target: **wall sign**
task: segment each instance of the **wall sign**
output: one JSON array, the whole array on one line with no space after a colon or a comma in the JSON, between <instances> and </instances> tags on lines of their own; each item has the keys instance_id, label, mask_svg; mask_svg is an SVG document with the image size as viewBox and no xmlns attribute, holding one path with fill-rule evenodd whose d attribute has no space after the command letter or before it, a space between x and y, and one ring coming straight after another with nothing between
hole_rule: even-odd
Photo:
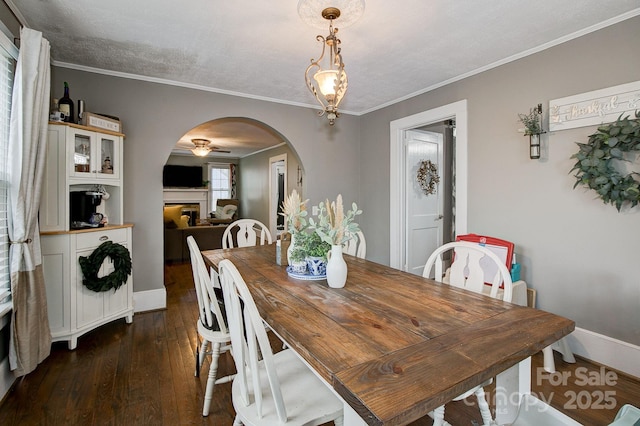
<instances>
[{"instance_id":1,"label":"wall sign","mask_svg":"<svg viewBox=\"0 0 640 426\"><path fill-rule=\"evenodd\" d=\"M602 124L615 121L622 113L631 113L640 108L640 81L634 82L581 94L549 101L549 131L555 131Z\"/></svg>"}]
</instances>

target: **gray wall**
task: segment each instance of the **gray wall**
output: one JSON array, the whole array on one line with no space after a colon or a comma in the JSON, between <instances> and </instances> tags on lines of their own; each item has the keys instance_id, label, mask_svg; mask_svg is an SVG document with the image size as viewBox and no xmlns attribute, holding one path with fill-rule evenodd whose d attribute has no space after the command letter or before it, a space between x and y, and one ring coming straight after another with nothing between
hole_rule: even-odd
<instances>
[{"instance_id":1,"label":"gray wall","mask_svg":"<svg viewBox=\"0 0 640 426\"><path fill-rule=\"evenodd\" d=\"M362 117L360 174L361 206L365 213L361 220L364 228L377 231L367 233L368 258L384 261L389 258L388 208L384 204L389 198L389 123L394 120L464 99L468 99L469 205L468 231L513 240L528 285L538 290L538 307L576 320L577 326L634 344L640 344L640 276L637 271L640 235L640 207L619 214L613 206L603 204L594 193L572 188L575 180L569 172L574 162L569 157L577 151L576 142L586 142L594 127L555 132L542 138L548 145L547 159L533 160L528 159L528 139L518 132L517 115L540 103L547 109L549 100L640 80L640 57L637 46L640 36L640 18L636 17L624 22L383 109Z\"/></svg>"},{"instance_id":2,"label":"gray wall","mask_svg":"<svg viewBox=\"0 0 640 426\"><path fill-rule=\"evenodd\" d=\"M87 111L115 115L121 118L126 136L124 144L124 212L125 221L134 223L133 234L134 288L136 292L163 288L163 254L161 249L153 249L163 246L162 219L162 169L176 143L182 135L200 123L224 117L248 117L262 122L278 131L295 148L308 175L323 177L307 181L305 192L314 204L327 197L335 197L339 190L347 200L357 201L359 180L359 118L345 115L339 117L340 126L329 127L324 119L319 119L314 110L141 81L108 76L52 66L52 97L61 97L64 80L69 82L71 99L85 99Z\"/></svg>"},{"instance_id":3,"label":"gray wall","mask_svg":"<svg viewBox=\"0 0 640 426\"><path fill-rule=\"evenodd\" d=\"M52 96L61 95L63 80L70 81L72 99L85 99L88 111L120 115L125 125L125 219L134 223L134 287L136 291L156 289L163 285L162 251L148 248L162 246L162 200L161 171L178 137L199 123L222 117L249 117L263 122L280 132L298 154L306 172L305 193L312 204L341 192L346 202L356 201L365 213L358 219L367 236L368 258L386 264L389 260L389 122L463 99L468 99L469 157L469 231L514 241L527 283L538 291L538 307L576 320L578 326L635 344L640 344L640 283L636 269L639 237L638 208L621 213L599 201L593 193L573 188L574 178L569 174L573 161L569 158L576 150L575 142L584 142L594 128L582 128L545 135L548 150L542 160L529 160L527 140L518 131L517 115L542 102L546 109L549 100L639 80L640 60L636 46L640 36L640 18L635 18L361 117L343 115L333 128L317 117L313 110L54 67L52 71Z\"/></svg>"}]
</instances>

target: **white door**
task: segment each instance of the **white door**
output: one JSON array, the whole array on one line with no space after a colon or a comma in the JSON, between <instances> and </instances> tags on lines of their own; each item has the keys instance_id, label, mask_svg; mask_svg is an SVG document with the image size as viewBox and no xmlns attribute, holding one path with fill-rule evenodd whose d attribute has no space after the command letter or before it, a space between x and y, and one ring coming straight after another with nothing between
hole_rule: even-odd
<instances>
[{"instance_id":1,"label":"white door","mask_svg":"<svg viewBox=\"0 0 640 426\"><path fill-rule=\"evenodd\" d=\"M406 229L406 261L405 270L416 275L421 275L429 255L443 243L443 211L444 205L442 167L444 161L443 140L443 135L439 133L412 130L405 133L405 181L406 189L405 193ZM418 176L421 167L428 172L420 184ZM430 182L433 186L433 192L429 186Z\"/></svg>"}]
</instances>

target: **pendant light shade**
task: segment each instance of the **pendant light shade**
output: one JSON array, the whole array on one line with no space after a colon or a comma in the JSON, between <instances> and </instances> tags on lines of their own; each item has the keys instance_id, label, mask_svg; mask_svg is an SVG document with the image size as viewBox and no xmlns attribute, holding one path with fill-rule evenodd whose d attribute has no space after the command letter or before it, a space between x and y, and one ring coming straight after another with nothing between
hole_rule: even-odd
<instances>
[{"instance_id":1,"label":"pendant light shade","mask_svg":"<svg viewBox=\"0 0 640 426\"><path fill-rule=\"evenodd\" d=\"M333 27L333 21L341 16L341 11L335 7L327 7L322 10L321 14L324 19L329 21L329 35L325 37L319 35L315 38L321 42L323 47L320 57L316 60L312 59L305 72L305 80L308 88L323 109L317 113L321 116L326 114L331 126L339 115L338 107L347 90L348 81L341 55L340 41L336 36L338 29Z\"/></svg>"}]
</instances>

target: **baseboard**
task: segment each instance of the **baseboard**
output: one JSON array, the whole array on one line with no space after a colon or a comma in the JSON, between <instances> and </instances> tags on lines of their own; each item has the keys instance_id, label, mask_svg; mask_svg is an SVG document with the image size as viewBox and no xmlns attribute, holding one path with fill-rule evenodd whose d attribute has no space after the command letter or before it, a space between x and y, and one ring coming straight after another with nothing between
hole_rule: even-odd
<instances>
[{"instance_id":1,"label":"baseboard","mask_svg":"<svg viewBox=\"0 0 640 426\"><path fill-rule=\"evenodd\" d=\"M166 290L164 287L160 289L135 292L133 293L134 305L134 312L141 312L162 309L166 309Z\"/></svg>"},{"instance_id":2,"label":"baseboard","mask_svg":"<svg viewBox=\"0 0 640 426\"><path fill-rule=\"evenodd\" d=\"M573 353L580 356L623 372L636 377L640 379L640 363L637 362L640 357L640 346L635 345L600 334L584 329L576 327L574 332L566 338Z\"/></svg>"},{"instance_id":3,"label":"baseboard","mask_svg":"<svg viewBox=\"0 0 640 426\"><path fill-rule=\"evenodd\" d=\"M15 375L11 372L9 362L9 358L7 355L0 363L0 401L2 401L8 392L15 380Z\"/></svg>"}]
</instances>

